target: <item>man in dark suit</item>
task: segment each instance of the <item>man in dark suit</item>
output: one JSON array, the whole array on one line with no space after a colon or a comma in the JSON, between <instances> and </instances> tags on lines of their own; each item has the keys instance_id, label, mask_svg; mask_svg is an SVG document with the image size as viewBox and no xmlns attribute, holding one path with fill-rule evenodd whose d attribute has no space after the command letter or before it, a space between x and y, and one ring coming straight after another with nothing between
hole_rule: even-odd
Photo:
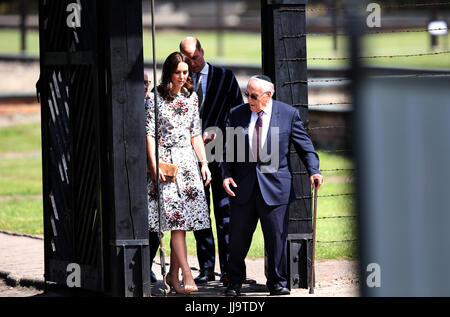
<instances>
[{"instance_id":1,"label":"man in dark suit","mask_svg":"<svg viewBox=\"0 0 450 317\"><path fill-rule=\"evenodd\" d=\"M271 295L290 295L287 285L287 263L288 207L295 197L293 190L289 159L290 147L292 143L309 173L311 184L316 182L319 188L323 180L319 170L319 160L312 143L302 124L298 110L291 106L271 98L274 92L274 86L268 76L256 75L249 80L246 93L249 102L232 109L229 117L227 130L226 161L222 164L223 176L223 187L231 197L230 256L228 269L229 285L225 294L229 296L239 296L242 283L245 279L245 260L258 219L260 219L268 261L267 280L266 284ZM243 142L239 142L239 136L245 138ZM241 133L235 133L240 129Z\"/></svg>"},{"instance_id":2,"label":"man in dark suit","mask_svg":"<svg viewBox=\"0 0 450 317\"><path fill-rule=\"evenodd\" d=\"M202 122L203 139L206 144L214 140L216 135L212 126L224 133L228 114L231 108L243 103L242 95L237 81L232 71L206 63L204 56L204 51L199 40L193 37L187 37L180 42L180 51L191 58L191 67L193 74L194 88L198 95L199 101L199 111ZM219 260L221 272L221 281L226 285L228 281L226 274L226 269L229 253L229 199L222 186L221 177L221 170L217 161L212 161L209 166L212 176L211 184L205 190L209 205L210 201L209 188L211 188L217 233ZM200 275L194 279L197 284L203 284L215 280L214 272L215 260L215 247L212 228L198 231L194 231L197 247L197 256L200 268Z\"/></svg>"}]
</instances>

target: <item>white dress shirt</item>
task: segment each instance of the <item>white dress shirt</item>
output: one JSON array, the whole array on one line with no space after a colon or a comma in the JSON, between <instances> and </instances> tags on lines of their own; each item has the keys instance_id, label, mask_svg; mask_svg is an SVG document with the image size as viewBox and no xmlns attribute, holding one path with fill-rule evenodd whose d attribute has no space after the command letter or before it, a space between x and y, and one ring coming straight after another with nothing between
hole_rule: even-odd
<instances>
[{"instance_id":1,"label":"white dress shirt","mask_svg":"<svg viewBox=\"0 0 450 317\"><path fill-rule=\"evenodd\" d=\"M270 99L269 102L263 111L262 120L263 120L260 144L261 149L262 149L265 143L267 136L269 128L271 116L272 114L272 99ZM252 145L253 147L252 141L255 125L258 118L258 114L256 112L252 112L249 126L248 130L249 136L249 143L251 150L253 150Z\"/></svg>"}]
</instances>

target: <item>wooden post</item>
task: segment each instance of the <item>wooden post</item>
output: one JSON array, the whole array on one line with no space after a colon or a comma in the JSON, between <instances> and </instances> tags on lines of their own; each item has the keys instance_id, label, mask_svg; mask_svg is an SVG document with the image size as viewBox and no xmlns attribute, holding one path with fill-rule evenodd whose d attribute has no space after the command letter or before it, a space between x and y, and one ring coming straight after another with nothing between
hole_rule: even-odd
<instances>
[{"instance_id":1,"label":"wooden post","mask_svg":"<svg viewBox=\"0 0 450 317\"><path fill-rule=\"evenodd\" d=\"M104 197L110 201L109 233L110 249L110 273L113 295L124 296L150 296L149 282L150 274L148 239L148 211L147 207L145 114L143 90L142 6L142 0L109 0L104 2L103 11L105 15L105 47L106 75L105 126L105 149L107 172L110 186L108 191L109 197Z\"/></svg>"},{"instance_id":2,"label":"wooden post","mask_svg":"<svg viewBox=\"0 0 450 317\"><path fill-rule=\"evenodd\" d=\"M67 266L74 263L80 266L80 285L71 289L89 290L115 296L150 296L150 271L148 237L148 218L146 184L145 115L143 89L142 0L121 1L117 0L82 0L78 2L55 0L39 0L40 51L41 72L38 87L41 98L45 261L45 280L67 287Z\"/></svg>"},{"instance_id":3,"label":"wooden post","mask_svg":"<svg viewBox=\"0 0 450 317\"><path fill-rule=\"evenodd\" d=\"M294 36L306 33L305 12L305 6L308 0L262 0L261 4L262 12L261 16L262 24L262 63L263 73L269 76L275 84L275 99L282 101L298 108L305 127L308 127L308 96L307 85L306 40L306 36ZM288 284L290 288L308 288L311 267L312 245L312 231L311 186L306 169L293 148L291 148L291 166L294 173L293 178L294 191L297 198L290 206L289 213L290 219L288 241L288 269L289 279Z\"/></svg>"}]
</instances>

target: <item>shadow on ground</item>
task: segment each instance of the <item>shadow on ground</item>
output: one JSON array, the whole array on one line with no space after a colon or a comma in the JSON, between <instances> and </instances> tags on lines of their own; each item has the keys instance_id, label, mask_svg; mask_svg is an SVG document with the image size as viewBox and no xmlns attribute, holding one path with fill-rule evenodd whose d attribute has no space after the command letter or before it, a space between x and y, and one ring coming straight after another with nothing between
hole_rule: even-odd
<instances>
[{"instance_id":1,"label":"shadow on ground","mask_svg":"<svg viewBox=\"0 0 450 317\"><path fill-rule=\"evenodd\" d=\"M226 289L221 282L217 280L218 281L212 281L205 285L198 285L199 291L195 293L191 293L189 296L202 297L223 297ZM267 296L269 292L266 285L260 284L254 283L256 284L243 284L241 290L242 296ZM152 296L159 297L164 297L164 288L162 280L158 280L155 284L152 285ZM182 294L176 294L173 290L167 297L177 297L187 296Z\"/></svg>"}]
</instances>

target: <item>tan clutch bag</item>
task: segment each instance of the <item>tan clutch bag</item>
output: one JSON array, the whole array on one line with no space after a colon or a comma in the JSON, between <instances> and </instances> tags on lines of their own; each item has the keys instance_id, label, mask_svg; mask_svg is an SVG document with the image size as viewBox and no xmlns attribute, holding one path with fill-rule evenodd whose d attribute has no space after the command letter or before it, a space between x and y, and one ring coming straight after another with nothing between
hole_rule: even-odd
<instances>
[{"instance_id":1,"label":"tan clutch bag","mask_svg":"<svg viewBox=\"0 0 450 317\"><path fill-rule=\"evenodd\" d=\"M177 165L164 162L159 162L159 166L162 171L163 172L165 177L168 182L175 182L178 171L178 167Z\"/></svg>"}]
</instances>

